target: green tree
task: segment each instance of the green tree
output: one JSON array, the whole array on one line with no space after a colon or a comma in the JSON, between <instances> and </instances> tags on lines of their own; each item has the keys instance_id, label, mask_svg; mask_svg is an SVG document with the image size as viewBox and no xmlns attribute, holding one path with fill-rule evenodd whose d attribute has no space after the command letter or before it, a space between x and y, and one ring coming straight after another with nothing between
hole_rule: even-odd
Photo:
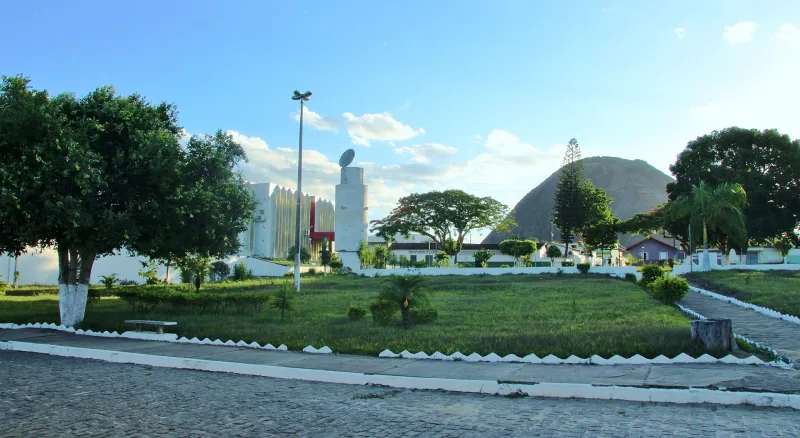
<instances>
[{"instance_id":1,"label":"green tree","mask_svg":"<svg viewBox=\"0 0 800 438\"><path fill-rule=\"evenodd\" d=\"M328 238L323 236L323 239L321 245L321 250L320 254L321 262L323 266L323 271L325 271L326 267L330 265L331 261L332 253L332 242L327 239Z\"/></svg>"},{"instance_id":2,"label":"green tree","mask_svg":"<svg viewBox=\"0 0 800 438\"><path fill-rule=\"evenodd\" d=\"M306 248L301 246L300 254L301 262L305 264L309 263L311 258L310 254ZM295 250L296 252L294 245L288 249L288 260L295 260Z\"/></svg>"},{"instance_id":3,"label":"green tree","mask_svg":"<svg viewBox=\"0 0 800 438\"><path fill-rule=\"evenodd\" d=\"M456 256L462 249L464 239L470 231L491 228L503 227L507 228L513 221L508 212L508 207L490 197L478 197L459 190L448 190L443 192L436 191L420 194L412 194L400 199L397 205L386 218L371 221L372 231L388 241L398 233L407 237L412 233L418 233L429 237L451 256Z\"/></svg>"},{"instance_id":4,"label":"green tree","mask_svg":"<svg viewBox=\"0 0 800 438\"><path fill-rule=\"evenodd\" d=\"M230 275L230 268L228 264L220 260L221 261L216 261L212 263L212 271L214 276L217 281L224 279Z\"/></svg>"},{"instance_id":5,"label":"green tree","mask_svg":"<svg viewBox=\"0 0 800 438\"><path fill-rule=\"evenodd\" d=\"M489 261L493 255L490 250L484 248L476 251L473 255L475 267L487 267Z\"/></svg>"},{"instance_id":6,"label":"green tree","mask_svg":"<svg viewBox=\"0 0 800 438\"><path fill-rule=\"evenodd\" d=\"M385 301L396 303L400 308L405 329L409 329L409 319L411 309L423 307L429 303L430 293L427 288L427 281L423 276L415 275L406 275L402 276L392 275L383 283L383 287L378 296L378 301Z\"/></svg>"},{"instance_id":7,"label":"green tree","mask_svg":"<svg viewBox=\"0 0 800 438\"><path fill-rule=\"evenodd\" d=\"M572 241L573 237L579 234L583 226L585 213L584 194L584 175L580 148L576 139L572 138L568 142L555 194L553 223L560 231L562 241L567 248Z\"/></svg>"},{"instance_id":8,"label":"green tree","mask_svg":"<svg viewBox=\"0 0 800 438\"><path fill-rule=\"evenodd\" d=\"M716 187L711 187L701 180L699 185L693 187L689 195L681 197L674 201L672 213L677 217L687 217L691 224L692 228L702 230L704 254L703 253L702 269L706 270L710 269L710 263L708 250L709 230L720 233L725 236L724 242L731 242L738 248L745 246L747 241L745 221L745 217L742 211L747 202L747 197L743 188L738 184L724 183ZM725 254L732 246L722 246L718 247Z\"/></svg>"},{"instance_id":9,"label":"green tree","mask_svg":"<svg viewBox=\"0 0 800 438\"><path fill-rule=\"evenodd\" d=\"M601 257L605 265L605 253L616 249L619 242L618 235L619 229L621 222L618 218L611 216L604 220L589 226L583 236L585 245L600 251Z\"/></svg>"},{"instance_id":10,"label":"green tree","mask_svg":"<svg viewBox=\"0 0 800 438\"><path fill-rule=\"evenodd\" d=\"M167 252L159 242L169 239L182 224L170 218L178 213L181 218L202 217L209 224L227 221L227 212L212 197L227 199L231 193L205 186L205 182L215 180L208 167L216 158L202 161L193 155L194 146L184 150L178 143L183 130L178 126L175 106L164 103L155 106L136 94L122 97L111 87L101 87L81 99L67 93L51 98L46 92L30 89L28 78L4 76L0 90L0 188L0 251L19 254L29 247L54 247L58 254L61 323L71 327L83 320L93 264L98 257L125 249L156 259ZM198 241L225 239L217 233L199 232ZM246 191L239 180L232 183L242 194ZM189 196L194 191L205 191L205 198ZM200 175L189 186L185 175ZM190 241L187 251L203 249ZM229 241L229 247L238 247L238 241Z\"/></svg>"},{"instance_id":11,"label":"green tree","mask_svg":"<svg viewBox=\"0 0 800 438\"><path fill-rule=\"evenodd\" d=\"M741 208L744 218L747 241L761 245L770 243L775 239L786 239L797 244L800 221L800 174L800 142L773 129L763 131L731 127L696 138L689 142L670 169L677 181L666 186L670 201L675 201L682 197L691 197L696 186L703 182L710 187L718 187L725 183L739 184L747 195L746 205ZM725 244L726 234L708 230L708 241L714 245ZM681 224L675 224L676 231L686 233L689 224L685 221Z\"/></svg>"},{"instance_id":12,"label":"green tree","mask_svg":"<svg viewBox=\"0 0 800 438\"><path fill-rule=\"evenodd\" d=\"M530 255L536 250L537 244L536 240L508 239L500 242L499 246L501 253L515 257L515 264L518 265L521 257Z\"/></svg>"},{"instance_id":13,"label":"green tree","mask_svg":"<svg viewBox=\"0 0 800 438\"><path fill-rule=\"evenodd\" d=\"M555 258L559 258L563 255L559 247L554 242L549 245L547 249L546 254L551 260L551 264L555 264L554 263Z\"/></svg>"}]
</instances>

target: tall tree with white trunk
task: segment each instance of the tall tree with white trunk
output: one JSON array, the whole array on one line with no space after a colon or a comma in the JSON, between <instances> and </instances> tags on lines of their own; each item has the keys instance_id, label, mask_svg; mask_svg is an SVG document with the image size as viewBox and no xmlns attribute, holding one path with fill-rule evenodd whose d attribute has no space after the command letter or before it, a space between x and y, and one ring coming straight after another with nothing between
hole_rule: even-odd
<instances>
[{"instance_id":1,"label":"tall tree with white trunk","mask_svg":"<svg viewBox=\"0 0 800 438\"><path fill-rule=\"evenodd\" d=\"M0 252L19 254L32 247L53 248L58 252L60 317L62 325L73 326L83 321L93 262L98 258L124 249L153 248L158 240L175 231L162 226L158 219L189 210L185 217L210 216L208 210L220 206L212 201L207 208L202 208L201 196L186 196L197 183L188 184L185 174L204 160L199 160L179 145L182 129L178 126L175 106L164 103L153 105L137 94L122 97L111 87L102 87L81 98L67 93L50 98L47 92L31 89L27 77L4 77L0 86L0 217ZM240 155L235 147L230 154L214 154L230 145L224 138L204 139L195 149L209 151L209 162L224 156L232 159L222 164L232 168ZM239 179L229 186L238 195L246 191ZM228 238L230 234L220 233L203 239ZM248 212L239 214L237 225L246 219ZM234 180L233 174L226 174L222 179Z\"/></svg>"}]
</instances>

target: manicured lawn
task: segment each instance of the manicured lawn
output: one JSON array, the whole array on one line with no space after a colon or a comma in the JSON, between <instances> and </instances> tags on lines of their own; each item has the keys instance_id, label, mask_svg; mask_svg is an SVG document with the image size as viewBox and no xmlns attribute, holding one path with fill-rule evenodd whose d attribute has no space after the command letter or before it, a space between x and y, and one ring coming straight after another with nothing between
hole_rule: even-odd
<instances>
[{"instance_id":1,"label":"manicured lawn","mask_svg":"<svg viewBox=\"0 0 800 438\"><path fill-rule=\"evenodd\" d=\"M684 275L692 285L747 302L793 315L800 315L800 271L756 271L737 270L733 271L715 271L689 274Z\"/></svg>"},{"instance_id":2,"label":"manicured lawn","mask_svg":"<svg viewBox=\"0 0 800 438\"><path fill-rule=\"evenodd\" d=\"M197 315L177 312L167 305L161 305L149 313L133 313L125 302L113 297L103 299L90 305L82 329L128 331L121 321L133 317L179 321L178 332L181 336L287 345L291 349L300 349L308 345L331 347L335 352L375 355L384 349L450 353L457 351L464 353L528 354L588 357L593 354L630 356L638 353L650 358L660 354L673 356L683 352L698 354L690 339L690 320L674 308L661 304L648 296L644 290L634 284L602 276L506 276L430 277L429 283L432 294L431 305L440 311L438 321L404 330L401 326L382 327L374 325L369 314L365 320L351 322L346 315L351 303L368 309L384 280L358 277L303 278L303 291L296 299L297 310L288 321L281 321L276 310L268 309L256 314L238 315L234 313ZM36 297L0 297L0 322L58 322L57 296L41 295ZM233 283L235 289L250 288L275 289L275 279L269 287L262 281L243 284ZM209 287L219 291L233 287L229 284Z\"/></svg>"}]
</instances>

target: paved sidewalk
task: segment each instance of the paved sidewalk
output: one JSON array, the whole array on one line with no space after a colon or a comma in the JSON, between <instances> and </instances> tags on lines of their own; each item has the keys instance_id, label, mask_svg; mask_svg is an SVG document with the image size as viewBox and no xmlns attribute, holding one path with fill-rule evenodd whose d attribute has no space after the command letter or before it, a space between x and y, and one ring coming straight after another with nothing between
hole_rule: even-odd
<instances>
[{"instance_id":1,"label":"paved sidewalk","mask_svg":"<svg viewBox=\"0 0 800 438\"><path fill-rule=\"evenodd\" d=\"M800 325L787 321L767 316L750 309L738 306L691 290L680 303L680 304L708 318L728 318L732 320L733 331L752 340L769 346L776 350L779 354L788 356L794 360L796 368L800 368Z\"/></svg>"},{"instance_id":2,"label":"paved sidewalk","mask_svg":"<svg viewBox=\"0 0 800 438\"><path fill-rule=\"evenodd\" d=\"M283 367L411 377L497 381L503 383L535 384L540 383L579 383L600 386L622 386L652 388L702 388L757 392L800 394L800 372L763 366L714 364L617 365L610 366L590 365L553 365L510 363L480 363L384 358L335 354L316 354L269 351L246 348L93 337L41 329L17 329L13 330L0 330L0 341L16 341L165 356L250 364L273 365Z\"/></svg>"},{"instance_id":3,"label":"paved sidewalk","mask_svg":"<svg viewBox=\"0 0 800 438\"><path fill-rule=\"evenodd\" d=\"M236 437L443 437L643 437L800 437L800 423L797 410L738 406L659 404L610 400L553 399L532 397L520 398L310 382L103 362L36 354L7 351L0 354L0 437Z\"/></svg>"},{"instance_id":4,"label":"paved sidewalk","mask_svg":"<svg viewBox=\"0 0 800 438\"><path fill-rule=\"evenodd\" d=\"M10 351L0 353L0 437L228 437L410 437L570 437L676 437L699 436L722 437L800 437L800 425L797 410L738 406L659 404L607 400L554 399L530 397L519 398L322 383L112 363Z\"/></svg>"}]
</instances>

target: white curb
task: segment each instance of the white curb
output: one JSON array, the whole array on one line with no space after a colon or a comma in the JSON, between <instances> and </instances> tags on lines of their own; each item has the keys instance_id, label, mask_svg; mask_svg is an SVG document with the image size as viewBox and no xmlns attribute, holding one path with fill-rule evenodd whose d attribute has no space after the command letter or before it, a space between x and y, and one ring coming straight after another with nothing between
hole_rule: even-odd
<instances>
[{"instance_id":1,"label":"white curb","mask_svg":"<svg viewBox=\"0 0 800 438\"><path fill-rule=\"evenodd\" d=\"M29 328L48 329L73 333L79 335L113 338L125 338L143 340L167 342L179 343L200 344L219 346L225 346L284 351L288 351L288 347L283 344L276 348L271 344L267 344L262 347L256 342L247 343L244 341L235 342L231 340L223 341L219 339L211 340L207 338L200 340L195 337L191 339L184 337L178 339L177 335L168 333L160 334L152 332L143 332L127 331L120 334L115 331L110 333L108 331L102 332L93 332L91 329L86 331L52 323L40 323L36 323L20 324L8 323L0 323L0 329L25 329ZM317 349L310 345L303 349L304 352L320 354L330 354L334 352L327 345Z\"/></svg>"},{"instance_id":2,"label":"white curb","mask_svg":"<svg viewBox=\"0 0 800 438\"><path fill-rule=\"evenodd\" d=\"M550 383L524 384L508 384L495 381L412 377L383 375L368 375L360 373L294 368L266 365L247 364L113 351L9 341L0 343L0 350L46 354L56 356L99 360L115 363L126 363L165 368L186 369L330 383L361 385L379 385L400 388L503 395L517 393L531 396L555 398L575 398L687 404L692 403L706 403L728 405L747 404L757 406L790 408L800 410L800 395L790 394L718 391L703 389L671 389L605 386L594 386L590 384Z\"/></svg>"},{"instance_id":3,"label":"white curb","mask_svg":"<svg viewBox=\"0 0 800 438\"><path fill-rule=\"evenodd\" d=\"M800 324L800 317L788 314L785 314L778 311L746 302L741 301L735 298L720 294L693 286L690 285L690 290L697 292L701 294L745 308L753 310L761 314L775 318L791 322L796 324Z\"/></svg>"}]
</instances>

